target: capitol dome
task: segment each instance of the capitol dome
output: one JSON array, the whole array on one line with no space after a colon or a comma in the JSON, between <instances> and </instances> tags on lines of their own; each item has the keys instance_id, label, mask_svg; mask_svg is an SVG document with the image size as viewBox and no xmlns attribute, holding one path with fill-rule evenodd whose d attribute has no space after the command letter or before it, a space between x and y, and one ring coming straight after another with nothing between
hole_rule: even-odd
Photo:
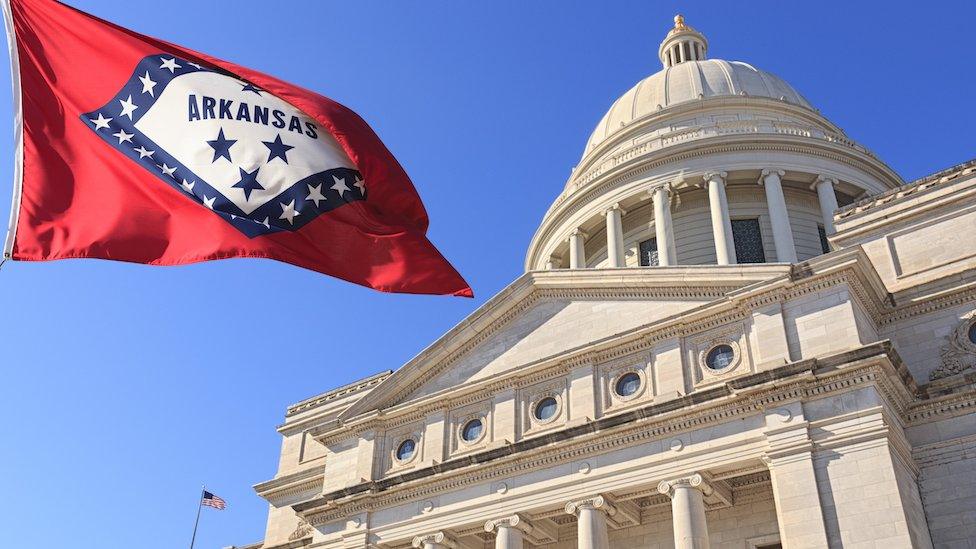
<instances>
[{"instance_id":1,"label":"capitol dome","mask_svg":"<svg viewBox=\"0 0 976 549\"><path fill-rule=\"evenodd\" d=\"M789 84L780 78L743 62L710 59L684 62L670 66L642 80L619 98L597 125L588 142L586 150L590 150L607 138L616 130L648 115L682 103L724 96L743 96L769 98L812 109L808 101Z\"/></svg>"},{"instance_id":2,"label":"capitol dome","mask_svg":"<svg viewBox=\"0 0 976 549\"><path fill-rule=\"evenodd\" d=\"M905 183L889 166L820 113L784 79L743 62L707 59L708 40L679 15L657 50L662 69L644 79L614 101L586 142L582 157L544 217L528 249L525 270L644 267L805 261L830 250L834 210L862 198L884 192Z\"/></svg>"}]
</instances>

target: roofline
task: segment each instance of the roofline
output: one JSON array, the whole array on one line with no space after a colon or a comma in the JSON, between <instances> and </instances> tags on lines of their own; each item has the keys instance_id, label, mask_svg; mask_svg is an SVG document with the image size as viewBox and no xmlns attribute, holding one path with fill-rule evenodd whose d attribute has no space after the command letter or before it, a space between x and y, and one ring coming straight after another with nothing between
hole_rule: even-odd
<instances>
[{"instance_id":1,"label":"roofline","mask_svg":"<svg viewBox=\"0 0 976 549\"><path fill-rule=\"evenodd\" d=\"M322 404L326 401L333 400L338 397L356 393L366 389L375 385L393 373L393 371L388 369L383 371L309 398L308 398L287 407L286 418L314 408Z\"/></svg>"}]
</instances>

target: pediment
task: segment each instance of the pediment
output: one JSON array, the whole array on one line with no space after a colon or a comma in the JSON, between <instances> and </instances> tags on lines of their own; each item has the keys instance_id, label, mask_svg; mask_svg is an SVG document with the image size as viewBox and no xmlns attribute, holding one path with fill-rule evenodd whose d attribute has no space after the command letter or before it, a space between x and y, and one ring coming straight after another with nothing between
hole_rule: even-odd
<instances>
[{"instance_id":1,"label":"pediment","mask_svg":"<svg viewBox=\"0 0 976 549\"><path fill-rule=\"evenodd\" d=\"M518 279L423 352L380 384L375 390L343 414L344 419L444 392L456 387L504 375L526 365L672 317L724 297L728 293L748 285L788 274L788 266L758 265L754 267L730 267L708 266L644 270L628 269L530 272Z\"/></svg>"}]
</instances>

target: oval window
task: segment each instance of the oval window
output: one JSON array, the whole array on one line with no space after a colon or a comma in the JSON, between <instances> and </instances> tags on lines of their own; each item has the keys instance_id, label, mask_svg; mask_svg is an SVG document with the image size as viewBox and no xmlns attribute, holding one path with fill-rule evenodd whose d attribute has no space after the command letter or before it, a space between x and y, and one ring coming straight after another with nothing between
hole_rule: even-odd
<instances>
[{"instance_id":1,"label":"oval window","mask_svg":"<svg viewBox=\"0 0 976 549\"><path fill-rule=\"evenodd\" d=\"M968 336L970 341L974 344L976 344L976 323L974 323L969 327Z\"/></svg>"},{"instance_id":2,"label":"oval window","mask_svg":"<svg viewBox=\"0 0 976 549\"><path fill-rule=\"evenodd\" d=\"M396 458L400 461L408 461L413 455L416 448L416 442L412 439L406 439L400 443L396 451Z\"/></svg>"},{"instance_id":3,"label":"oval window","mask_svg":"<svg viewBox=\"0 0 976 549\"><path fill-rule=\"evenodd\" d=\"M619 377L615 385L615 390L616 394L623 397L627 397L635 394L640 389L641 383L640 376L634 372L629 372Z\"/></svg>"},{"instance_id":4,"label":"oval window","mask_svg":"<svg viewBox=\"0 0 976 549\"><path fill-rule=\"evenodd\" d=\"M716 346L709 351L706 357L705 362L707 367L713 370L721 370L731 365L735 357L735 353L732 347L726 344L722 344Z\"/></svg>"},{"instance_id":5,"label":"oval window","mask_svg":"<svg viewBox=\"0 0 976 549\"><path fill-rule=\"evenodd\" d=\"M538 402L535 407L534 414L537 420L544 421L551 419L557 413L558 407L558 401L553 397L545 397Z\"/></svg>"},{"instance_id":6,"label":"oval window","mask_svg":"<svg viewBox=\"0 0 976 549\"><path fill-rule=\"evenodd\" d=\"M468 442L472 442L478 439L482 433L483 425L482 421L479 419L472 419L465 424L462 428L461 435L462 440Z\"/></svg>"}]
</instances>

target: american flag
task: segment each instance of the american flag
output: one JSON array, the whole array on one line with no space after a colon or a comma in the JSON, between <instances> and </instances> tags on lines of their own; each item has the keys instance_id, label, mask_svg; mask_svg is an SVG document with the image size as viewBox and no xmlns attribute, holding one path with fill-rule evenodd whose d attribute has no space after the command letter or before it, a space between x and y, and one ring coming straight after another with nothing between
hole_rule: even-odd
<instances>
[{"instance_id":1,"label":"american flag","mask_svg":"<svg viewBox=\"0 0 976 549\"><path fill-rule=\"evenodd\" d=\"M203 497L201 503L202 505L207 506L214 508L218 510L222 510L226 508L226 502L221 498L207 491L203 491Z\"/></svg>"}]
</instances>

